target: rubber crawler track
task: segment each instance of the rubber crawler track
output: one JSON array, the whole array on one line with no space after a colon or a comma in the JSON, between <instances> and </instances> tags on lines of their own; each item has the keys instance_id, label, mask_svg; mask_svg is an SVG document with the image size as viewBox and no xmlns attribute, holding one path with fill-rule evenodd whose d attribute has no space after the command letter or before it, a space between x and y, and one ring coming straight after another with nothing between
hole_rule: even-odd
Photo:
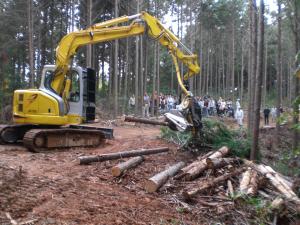
<instances>
[{"instance_id":1,"label":"rubber crawler track","mask_svg":"<svg viewBox=\"0 0 300 225\"><path fill-rule=\"evenodd\" d=\"M23 142L24 146L28 148L30 151L37 152L47 152L56 149L62 149L76 147L97 147L105 142L105 136L103 132L98 130L84 130L65 128L58 129L34 129L30 130L24 135ZM39 146L37 146L37 137L44 141L39 143Z\"/></svg>"}]
</instances>

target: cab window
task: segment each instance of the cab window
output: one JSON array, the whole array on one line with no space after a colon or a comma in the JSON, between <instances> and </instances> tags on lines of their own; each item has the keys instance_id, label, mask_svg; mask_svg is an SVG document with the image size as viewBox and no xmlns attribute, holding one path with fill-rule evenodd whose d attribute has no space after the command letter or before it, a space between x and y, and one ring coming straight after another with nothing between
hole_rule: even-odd
<instances>
[{"instance_id":1,"label":"cab window","mask_svg":"<svg viewBox=\"0 0 300 225\"><path fill-rule=\"evenodd\" d=\"M70 79L71 77L71 80L70 95L69 100L72 102L79 102L80 98L80 79L79 75L76 71L72 71L71 75Z\"/></svg>"}]
</instances>

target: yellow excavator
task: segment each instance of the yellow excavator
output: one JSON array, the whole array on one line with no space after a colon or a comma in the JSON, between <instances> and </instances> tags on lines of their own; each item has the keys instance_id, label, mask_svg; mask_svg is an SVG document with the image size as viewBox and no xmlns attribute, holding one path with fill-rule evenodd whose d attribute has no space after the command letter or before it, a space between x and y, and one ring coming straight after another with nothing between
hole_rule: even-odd
<instances>
[{"instance_id":1,"label":"yellow excavator","mask_svg":"<svg viewBox=\"0 0 300 225\"><path fill-rule=\"evenodd\" d=\"M152 38L157 41L169 51L175 65L178 82L183 92L186 96L182 102L181 112L178 115L172 114L165 116L170 123L170 126L176 129L183 130L189 127L199 127L201 118L197 117L197 113L194 106L192 94L188 90L182 81L194 75L199 73L200 69L197 62L197 56L184 46L176 36L168 29L164 27L158 19L145 12L140 12L142 13L130 16L124 16L93 25L87 29L72 32L63 37L56 50L56 65L45 65L42 72L40 86L38 89L18 90L14 91L13 102L13 125L0 125L0 139L1 143L10 143L23 142L24 146L33 151L47 151L53 149L75 147L87 147L98 146L107 138L112 137L112 130L107 128L99 128L83 125L87 122L95 120L95 71L89 68L85 69L78 66L72 67L72 58L81 46L135 36L146 33ZM186 73L182 79L179 71L178 60L182 62L186 68Z\"/></svg>"}]
</instances>

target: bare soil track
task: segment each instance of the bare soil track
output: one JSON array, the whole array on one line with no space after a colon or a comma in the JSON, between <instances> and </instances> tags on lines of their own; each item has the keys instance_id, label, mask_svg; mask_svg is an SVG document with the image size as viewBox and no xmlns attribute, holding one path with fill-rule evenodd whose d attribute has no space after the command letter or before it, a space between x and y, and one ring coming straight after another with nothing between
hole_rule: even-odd
<instances>
[{"instance_id":1,"label":"bare soil track","mask_svg":"<svg viewBox=\"0 0 300 225\"><path fill-rule=\"evenodd\" d=\"M32 219L38 220L33 224L160 224L206 224L206 220L197 209L194 213L181 210L181 203L175 194L184 187L168 183L159 193L149 194L144 191L143 185L145 180L166 167L180 160L187 160L190 156L176 150L176 146L170 144L158 138L159 134L159 128L149 127L115 127L115 140L109 140L102 148L92 149L73 149L66 151L43 153L32 153L20 146L0 146L0 224L11 224L5 213L9 213L17 222L25 222ZM138 167L126 172L121 178L114 178L111 173L111 167L123 160L118 160L102 163L95 163L85 166L79 165L77 158L81 155L97 154L144 148L154 148L161 146L169 146L171 150L169 153L147 156L144 163Z\"/></svg>"}]
</instances>

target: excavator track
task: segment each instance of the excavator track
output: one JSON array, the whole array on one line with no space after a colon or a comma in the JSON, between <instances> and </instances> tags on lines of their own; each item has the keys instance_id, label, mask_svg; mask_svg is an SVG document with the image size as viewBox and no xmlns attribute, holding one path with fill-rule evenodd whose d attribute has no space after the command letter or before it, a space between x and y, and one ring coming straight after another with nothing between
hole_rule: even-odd
<instances>
[{"instance_id":1,"label":"excavator track","mask_svg":"<svg viewBox=\"0 0 300 225\"><path fill-rule=\"evenodd\" d=\"M5 141L2 139L1 134L3 130L8 126L6 125L0 125L0 144L5 144Z\"/></svg>"},{"instance_id":2,"label":"excavator track","mask_svg":"<svg viewBox=\"0 0 300 225\"><path fill-rule=\"evenodd\" d=\"M48 152L55 149L63 149L75 147L97 147L105 142L105 136L103 132L98 130L85 130L66 128L62 128L58 129L33 129L26 132L24 136L23 141L24 146L28 148L30 151L37 152Z\"/></svg>"},{"instance_id":3,"label":"excavator track","mask_svg":"<svg viewBox=\"0 0 300 225\"><path fill-rule=\"evenodd\" d=\"M22 124L18 125L14 124L16 125L0 125L0 144L13 144L19 142L17 141L22 141L24 135L28 130L33 129L37 127L36 125L28 124Z\"/></svg>"}]
</instances>

